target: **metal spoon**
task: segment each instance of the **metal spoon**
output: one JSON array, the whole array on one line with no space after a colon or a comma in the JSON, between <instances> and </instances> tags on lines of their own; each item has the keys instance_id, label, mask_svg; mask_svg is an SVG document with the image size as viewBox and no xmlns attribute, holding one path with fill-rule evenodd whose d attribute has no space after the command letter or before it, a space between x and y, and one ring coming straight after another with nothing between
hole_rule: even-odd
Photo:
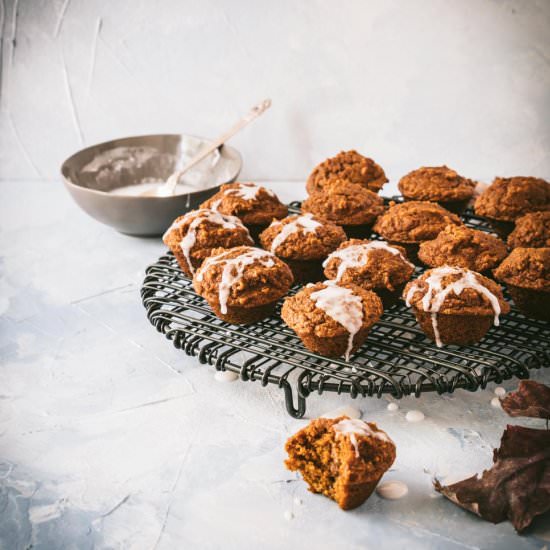
<instances>
[{"instance_id":1,"label":"metal spoon","mask_svg":"<svg viewBox=\"0 0 550 550\"><path fill-rule=\"evenodd\" d=\"M268 109L271 105L271 99L266 99L252 108L248 114L242 118L226 132L219 137L213 142L200 151L181 169L173 173L166 181L163 185L156 189L146 191L140 196L159 196L161 197L173 195L176 189L177 184L181 177L185 173L214 151L220 147L230 138Z\"/></svg>"}]
</instances>

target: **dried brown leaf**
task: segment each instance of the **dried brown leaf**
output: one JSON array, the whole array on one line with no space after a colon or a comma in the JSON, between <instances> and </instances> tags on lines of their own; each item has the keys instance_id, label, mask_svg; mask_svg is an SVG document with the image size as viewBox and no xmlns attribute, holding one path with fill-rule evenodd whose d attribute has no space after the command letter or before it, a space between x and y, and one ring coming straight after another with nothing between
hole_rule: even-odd
<instances>
[{"instance_id":1,"label":"dried brown leaf","mask_svg":"<svg viewBox=\"0 0 550 550\"><path fill-rule=\"evenodd\" d=\"M546 419L550 418L550 387L532 380L521 380L517 391L509 393L506 397L501 400L502 407L509 416L516 417L521 416L525 417L542 418Z\"/></svg>"},{"instance_id":2,"label":"dried brown leaf","mask_svg":"<svg viewBox=\"0 0 550 550\"><path fill-rule=\"evenodd\" d=\"M434 480L435 489L458 505L493 523L498 523L507 519L512 523L519 533L529 526L534 517L550 510L550 431L508 425L502 437L500 448L494 451L493 466L479 477L474 476L448 486L444 486Z\"/></svg>"}]
</instances>

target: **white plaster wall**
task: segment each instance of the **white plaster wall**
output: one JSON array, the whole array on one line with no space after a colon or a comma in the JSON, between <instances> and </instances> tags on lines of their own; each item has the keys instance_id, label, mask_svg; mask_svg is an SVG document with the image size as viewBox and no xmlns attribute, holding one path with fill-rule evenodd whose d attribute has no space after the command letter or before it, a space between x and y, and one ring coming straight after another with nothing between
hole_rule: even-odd
<instances>
[{"instance_id":1,"label":"white plaster wall","mask_svg":"<svg viewBox=\"0 0 550 550\"><path fill-rule=\"evenodd\" d=\"M2 71L0 128L0 179L56 179L61 160L82 146L119 136L144 133L183 131L213 137L264 96L273 98L273 109L233 141L245 157L244 177L261 179L302 180L316 162L342 148L356 148L382 163L392 180L422 164L446 163L472 177L488 179L498 174L550 176L550 2L546 0L452 1L432 0L370 1L176 0L2 0Z\"/></svg>"}]
</instances>

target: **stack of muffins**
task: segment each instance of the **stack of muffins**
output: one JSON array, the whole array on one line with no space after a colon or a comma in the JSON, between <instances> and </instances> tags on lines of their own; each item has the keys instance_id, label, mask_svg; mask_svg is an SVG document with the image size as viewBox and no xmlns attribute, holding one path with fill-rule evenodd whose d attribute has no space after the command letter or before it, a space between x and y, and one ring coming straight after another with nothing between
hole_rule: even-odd
<instances>
[{"instance_id":1,"label":"stack of muffins","mask_svg":"<svg viewBox=\"0 0 550 550\"><path fill-rule=\"evenodd\" d=\"M294 283L306 285L295 294L285 299L280 315L310 351L331 357L349 358L364 342L372 326L401 298L411 307L422 330L439 346L446 344L468 345L479 341L509 308L497 281L505 283L517 306L528 316L550 321L550 183L538 178L499 178L476 198L478 184L447 167L422 167L404 176L398 183L405 202L385 204L378 192L388 180L379 164L355 151L342 152L316 166L307 180L308 197L302 204L302 213L291 215L272 191L252 183L228 183L198 209L178 218L163 237L186 276L192 277L195 291L207 301L216 315L227 322L245 324L256 322L272 314L278 301L287 294ZM489 219L499 236L465 227L459 213L475 199L475 213ZM416 264L431 268L412 281Z\"/></svg>"}]
</instances>

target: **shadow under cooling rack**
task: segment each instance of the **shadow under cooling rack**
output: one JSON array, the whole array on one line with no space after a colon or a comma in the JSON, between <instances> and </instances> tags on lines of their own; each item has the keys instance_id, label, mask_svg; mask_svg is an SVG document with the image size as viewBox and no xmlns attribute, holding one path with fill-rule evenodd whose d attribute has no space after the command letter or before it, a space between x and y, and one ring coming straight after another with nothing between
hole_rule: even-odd
<instances>
[{"instance_id":1,"label":"shadow under cooling rack","mask_svg":"<svg viewBox=\"0 0 550 550\"><path fill-rule=\"evenodd\" d=\"M294 417L304 416L307 396L312 392L322 393L326 391L349 394L354 398L358 396L380 396L388 392L396 398L412 394L418 396L425 391L435 391L441 394L461 388L473 391L485 387L488 382L499 382L512 377L529 378L529 370L550 365L550 327L546 322L527 319L515 309L501 319L501 326L492 328L480 343L467 347L449 346L438 348L424 336L411 312L402 303L390 308L372 329L367 340L349 361L325 358L306 350L297 336L280 319L279 310L271 317L252 325L242 326L226 324L214 315L205 301L194 292L191 281L183 276L174 257L169 252L148 268L141 292L143 302L150 322L178 348L219 370L228 370L238 373L243 381L260 381L261 385L276 384L285 392L286 409ZM490 230L482 219L467 213L462 217L469 226L484 230Z\"/></svg>"}]
</instances>

